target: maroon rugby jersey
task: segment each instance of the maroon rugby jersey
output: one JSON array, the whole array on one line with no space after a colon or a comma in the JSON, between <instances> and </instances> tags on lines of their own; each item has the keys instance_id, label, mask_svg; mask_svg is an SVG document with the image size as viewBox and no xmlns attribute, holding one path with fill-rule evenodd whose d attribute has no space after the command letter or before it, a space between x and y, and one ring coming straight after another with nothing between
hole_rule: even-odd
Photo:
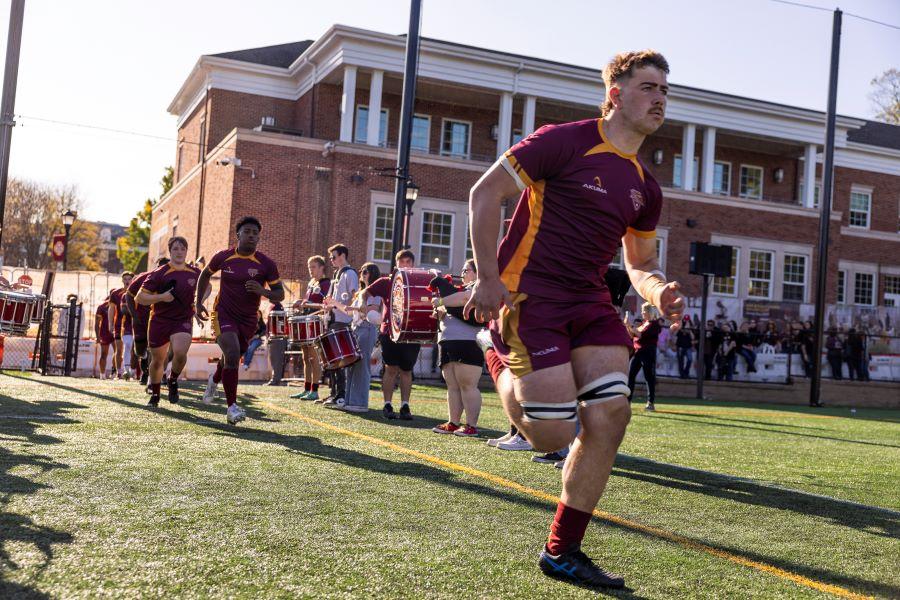
<instances>
[{"instance_id":1,"label":"maroon rugby jersey","mask_svg":"<svg viewBox=\"0 0 900 600\"><path fill-rule=\"evenodd\" d=\"M521 292L552 299L610 299L603 277L627 230L641 237L653 238L661 211L662 195L658 183L635 155L624 154L604 137L602 118L542 127L505 152L502 164L523 189L509 229L498 250L498 261L502 280L510 292Z\"/></svg>"},{"instance_id":2,"label":"maroon rugby jersey","mask_svg":"<svg viewBox=\"0 0 900 600\"><path fill-rule=\"evenodd\" d=\"M115 314L114 329L120 335L132 335L132 318L125 310L123 306L124 302L124 294L127 293L125 288L116 288L109 293L109 303L115 307Z\"/></svg>"},{"instance_id":3,"label":"maroon rugby jersey","mask_svg":"<svg viewBox=\"0 0 900 600\"><path fill-rule=\"evenodd\" d=\"M146 271L135 276L132 280L127 289L127 293L134 299L137 295L142 286L143 283L152 271ZM146 323L150 313L150 309L148 306L139 304L135 302L136 316Z\"/></svg>"},{"instance_id":4,"label":"maroon rugby jersey","mask_svg":"<svg viewBox=\"0 0 900 600\"><path fill-rule=\"evenodd\" d=\"M106 300L98 306L95 316L96 322L99 329L99 334L98 341L105 344L113 341L112 335L109 330L108 310L110 301Z\"/></svg>"},{"instance_id":5,"label":"maroon rugby jersey","mask_svg":"<svg viewBox=\"0 0 900 600\"><path fill-rule=\"evenodd\" d=\"M234 247L216 253L209 262L207 268L213 273L221 271L219 291L214 302L214 311L244 322L256 324L261 296L247 291L245 285L247 281L254 280L265 286L271 286L281 281L276 263L259 251L247 256L240 255Z\"/></svg>"},{"instance_id":6,"label":"maroon rugby jersey","mask_svg":"<svg viewBox=\"0 0 900 600\"><path fill-rule=\"evenodd\" d=\"M319 280L311 279L307 286L306 292L304 298L305 302L310 303L321 304L329 292L331 284L331 280L327 278L323 278Z\"/></svg>"},{"instance_id":7,"label":"maroon rugby jersey","mask_svg":"<svg viewBox=\"0 0 900 600\"><path fill-rule=\"evenodd\" d=\"M389 335L391 331L391 309L390 307L391 301L393 276L382 276L366 288L369 295L382 299L382 321L380 327L380 333Z\"/></svg>"},{"instance_id":8,"label":"maroon rugby jersey","mask_svg":"<svg viewBox=\"0 0 900 600\"><path fill-rule=\"evenodd\" d=\"M634 349L637 350L644 348L656 347L658 342L659 335L662 329L657 320L644 321L636 330L638 334L634 339Z\"/></svg>"},{"instance_id":9,"label":"maroon rugby jersey","mask_svg":"<svg viewBox=\"0 0 900 600\"><path fill-rule=\"evenodd\" d=\"M200 270L187 264L179 268L170 263L160 267L149 273L141 288L156 295L168 291L173 294L174 300L170 302L156 302L151 306L150 313L152 319L163 319L173 321L190 320L194 313L194 304L197 282L199 278Z\"/></svg>"}]
</instances>

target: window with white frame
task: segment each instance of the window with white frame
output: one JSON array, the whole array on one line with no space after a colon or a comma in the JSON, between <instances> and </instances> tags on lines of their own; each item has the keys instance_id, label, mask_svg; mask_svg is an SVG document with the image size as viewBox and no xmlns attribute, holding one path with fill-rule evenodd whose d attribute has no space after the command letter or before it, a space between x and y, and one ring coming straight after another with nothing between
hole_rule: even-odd
<instances>
[{"instance_id":1,"label":"window with white frame","mask_svg":"<svg viewBox=\"0 0 900 600\"><path fill-rule=\"evenodd\" d=\"M854 275L854 304L860 305L871 306L875 304L875 290L874 283L875 279L873 273L857 272Z\"/></svg>"},{"instance_id":2,"label":"window with white frame","mask_svg":"<svg viewBox=\"0 0 900 600\"><path fill-rule=\"evenodd\" d=\"M673 187L682 187L682 173L683 167L682 156L677 154L674 156L673 167ZM693 174L694 182L698 181L699 165L699 161L697 157L694 157Z\"/></svg>"},{"instance_id":3,"label":"window with white frame","mask_svg":"<svg viewBox=\"0 0 900 600\"><path fill-rule=\"evenodd\" d=\"M441 154L447 156L468 158L470 153L471 123L463 121L445 119L443 122L442 131Z\"/></svg>"},{"instance_id":4,"label":"window with white frame","mask_svg":"<svg viewBox=\"0 0 900 600\"><path fill-rule=\"evenodd\" d=\"M754 199L761 199L763 192L763 168L754 166L745 165L741 165L740 170L740 186L739 193L740 197Z\"/></svg>"},{"instance_id":5,"label":"window with white frame","mask_svg":"<svg viewBox=\"0 0 900 600\"><path fill-rule=\"evenodd\" d=\"M468 260L474 258L474 254L472 245L470 223L467 215L466 222L466 227L465 236L466 240L465 251L465 259Z\"/></svg>"},{"instance_id":6,"label":"window with white frame","mask_svg":"<svg viewBox=\"0 0 900 600\"><path fill-rule=\"evenodd\" d=\"M755 250L751 250L749 255L748 292L748 296L752 298L763 298L767 299L771 297L772 279L773 272L772 268L773 258L773 253L769 251Z\"/></svg>"},{"instance_id":7,"label":"window with white frame","mask_svg":"<svg viewBox=\"0 0 900 600\"><path fill-rule=\"evenodd\" d=\"M740 250L737 246L732 246L732 250L730 276L726 277L714 277L712 284L712 292L715 294L733 296L737 296L737 276Z\"/></svg>"},{"instance_id":8,"label":"window with white frame","mask_svg":"<svg viewBox=\"0 0 900 600\"><path fill-rule=\"evenodd\" d=\"M425 115L414 115L413 119L411 135L411 149L428 152L430 144L430 128L431 120L429 116Z\"/></svg>"},{"instance_id":9,"label":"window with white frame","mask_svg":"<svg viewBox=\"0 0 900 600\"><path fill-rule=\"evenodd\" d=\"M713 184L713 194L729 195L731 191L730 189L731 177L731 163L718 161L715 161L714 165Z\"/></svg>"},{"instance_id":10,"label":"window with white frame","mask_svg":"<svg viewBox=\"0 0 900 600\"><path fill-rule=\"evenodd\" d=\"M520 142L524 137L523 133L521 129L514 129L512 135L512 144L513 146Z\"/></svg>"},{"instance_id":11,"label":"window with white frame","mask_svg":"<svg viewBox=\"0 0 900 600\"><path fill-rule=\"evenodd\" d=\"M382 205L376 205L375 210L373 243L372 256L373 260L378 261L390 262L392 258L391 254L393 241L394 207Z\"/></svg>"},{"instance_id":12,"label":"window with white frame","mask_svg":"<svg viewBox=\"0 0 900 600\"><path fill-rule=\"evenodd\" d=\"M368 106L362 105L357 106L354 136L355 143L367 143L368 121L369 113ZM388 109L382 108L381 113L379 140L379 145L386 147L388 123Z\"/></svg>"},{"instance_id":13,"label":"window with white frame","mask_svg":"<svg viewBox=\"0 0 900 600\"><path fill-rule=\"evenodd\" d=\"M815 185L814 196L813 208L818 208L819 206L822 190L821 184L818 180ZM799 185L799 190L800 202L803 203L805 199L805 182L801 181Z\"/></svg>"},{"instance_id":14,"label":"window with white frame","mask_svg":"<svg viewBox=\"0 0 900 600\"><path fill-rule=\"evenodd\" d=\"M422 211L422 221L420 255L420 261L423 266L449 267L452 251L453 214L433 211Z\"/></svg>"},{"instance_id":15,"label":"window with white frame","mask_svg":"<svg viewBox=\"0 0 900 600\"><path fill-rule=\"evenodd\" d=\"M837 274L837 304L844 304L846 301L846 272L841 270Z\"/></svg>"},{"instance_id":16,"label":"window with white frame","mask_svg":"<svg viewBox=\"0 0 900 600\"><path fill-rule=\"evenodd\" d=\"M850 227L869 228L870 224L871 200L871 192L868 191L853 189L850 194L849 223Z\"/></svg>"},{"instance_id":17,"label":"window with white frame","mask_svg":"<svg viewBox=\"0 0 900 600\"><path fill-rule=\"evenodd\" d=\"M173 219L172 224L172 237L178 236L179 217L177 214Z\"/></svg>"},{"instance_id":18,"label":"window with white frame","mask_svg":"<svg viewBox=\"0 0 900 600\"><path fill-rule=\"evenodd\" d=\"M802 302L805 300L807 256L791 254L784 254L784 264L782 290L782 296L783 300L788 301Z\"/></svg>"},{"instance_id":19,"label":"window with white frame","mask_svg":"<svg viewBox=\"0 0 900 600\"><path fill-rule=\"evenodd\" d=\"M900 306L900 275L892 275L887 274L883 275L884 295L884 306L889 306L891 307Z\"/></svg>"}]
</instances>

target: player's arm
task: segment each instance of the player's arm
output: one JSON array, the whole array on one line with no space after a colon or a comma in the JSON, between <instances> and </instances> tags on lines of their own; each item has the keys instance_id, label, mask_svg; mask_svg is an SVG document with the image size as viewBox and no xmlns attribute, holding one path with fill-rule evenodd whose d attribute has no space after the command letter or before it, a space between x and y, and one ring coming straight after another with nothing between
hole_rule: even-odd
<instances>
[{"instance_id":1,"label":"player's arm","mask_svg":"<svg viewBox=\"0 0 900 600\"><path fill-rule=\"evenodd\" d=\"M126 292L123 297L126 307L128 313L133 317L136 315L136 300L134 296L130 292Z\"/></svg>"},{"instance_id":2,"label":"player's arm","mask_svg":"<svg viewBox=\"0 0 900 600\"><path fill-rule=\"evenodd\" d=\"M114 303L110 302L107 310L108 328L111 334L115 334L116 308Z\"/></svg>"},{"instance_id":3,"label":"player's arm","mask_svg":"<svg viewBox=\"0 0 900 600\"><path fill-rule=\"evenodd\" d=\"M201 272L197 282L195 302L196 310L196 318L201 322L208 320L208 312L203 303L203 302L209 294L209 283L213 273L209 265L206 265Z\"/></svg>"},{"instance_id":4,"label":"player's arm","mask_svg":"<svg viewBox=\"0 0 900 600\"><path fill-rule=\"evenodd\" d=\"M433 303L436 308L440 306L449 307L461 307L465 305L471 296L472 292L470 288L462 291L460 291L442 298L441 297L435 298Z\"/></svg>"},{"instance_id":5,"label":"player's arm","mask_svg":"<svg viewBox=\"0 0 900 600\"><path fill-rule=\"evenodd\" d=\"M147 306L161 302L170 302L174 301L174 295L171 291L167 291L160 293L154 293L143 287L142 287L135 298L135 303Z\"/></svg>"},{"instance_id":6,"label":"player's arm","mask_svg":"<svg viewBox=\"0 0 900 600\"><path fill-rule=\"evenodd\" d=\"M97 340L99 340L101 336L101 325L100 321L102 321L98 318L95 318L94 326L94 330L95 334Z\"/></svg>"},{"instance_id":7,"label":"player's arm","mask_svg":"<svg viewBox=\"0 0 900 600\"><path fill-rule=\"evenodd\" d=\"M684 311L684 300L679 292L680 286L677 282L668 282L660 268L657 256L655 235L647 235L643 232L629 228L622 240L624 264L632 284L640 296L658 308L661 314L675 326L679 325Z\"/></svg>"},{"instance_id":8,"label":"player's arm","mask_svg":"<svg viewBox=\"0 0 900 600\"><path fill-rule=\"evenodd\" d=\"M503 304L510 304L508 291L500 279L497 257L497 242L501 228L501 205L505 199L517 196L520 192L519 183L507 170L500 159L478 180L470 192L469 213L473 250L478 270L477 280L464 311L467 318L473 309L476 319L483 322L498 318L500 309Z\"/></svg>"},{"instance_id":9,"label":"player's arm","mask_svg":"<svg viewBox=\"0 0 900 600\"><path fill-rule=\"evenodd\" d=\"M282 281L276 281L278 282L268 284L268 289L263 291L263 296L273 303L279 303L283 301L285 297L285 290Z\"/></svg>"}]
</instances>

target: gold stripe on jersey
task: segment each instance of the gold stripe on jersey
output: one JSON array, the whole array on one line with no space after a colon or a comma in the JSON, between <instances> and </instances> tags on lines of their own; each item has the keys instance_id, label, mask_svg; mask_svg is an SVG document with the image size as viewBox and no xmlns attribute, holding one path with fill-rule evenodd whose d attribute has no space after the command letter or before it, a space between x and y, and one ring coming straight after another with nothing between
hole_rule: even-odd
<instances>
[{"instance_id":1,"label":"gold stripe on jersey","mask_svg":"<svg viewBox=\"0 0 900 600\"><path fill-rule=\"evenodd\" d=\"M234 259L247 259L257 263L258 264L262 263L256 258L255 253L248 255L241 255L236 251L222 262L225 262Z\"/></svg>"},{"instance_id":2,"label":"gold stripe on jersey","mask_svg":"<svg viewBox=\"0 0 900 600\"><path fill-rule=\"evenodd\" d=\"M504 157L524 184L528 187L534 186L534 182L514 156L511 151L507 151L504 155Z\"/></svg>"},{"instance_id":3,"label":"gold stripe on jersey","mask_svg":"<svg viewBox=\"0 0 900 600\"><path fill-rule=\"evenodd\" d=\"M529 223L525 234L519 242L511 259L501 274L501 279L509 291L517 291L522 274L528 263L542 219L545 182L541 181L530 186L528 195L529 217Z\"/></svg>"},{"instance_id":4,"label":"gold stripe on jersey","mask_svg":"<svg viewBox=\"0 0 900 600\"><path fill-rule=\"evenodd\" d=\"M647 239L651 239L656 238L657 235L655 230L649 231L644 231L635 229L631 227L627 227L627 232L639 237Z\"/></svg>"},{"instance_id":5,"label":"gold stripe on jersey","mask_svg":"<svg viewBox=\"0 0 900 600\"><path fill-rule=\"evenodd\" d=\"M520 318L522 310L517 306L527 299L527 294L515 294L510 298L515 310L510 311L505 305L501 307L499 321L501 338L510 350L507 357L509 370L517 377L522 377L534 371L527 347L521 339L518 332Z\"/></svg>"},{"instance_id":6,"label":"gold stripe on jersey","mask_svg":"<svg viewBox=\"0 0 900 600\"><path fill-rule=\"evenodd\" d=\"M645 180L644 172L642 167L635 154L628 154L621 151L607 139L603 131L603 119L598 119L598 132L601 138L602 143L595 146L588 150L583 156L587 156L604 153L612 153L631 162L635 167L641 180Z\"/></svg>"}]
</instances>

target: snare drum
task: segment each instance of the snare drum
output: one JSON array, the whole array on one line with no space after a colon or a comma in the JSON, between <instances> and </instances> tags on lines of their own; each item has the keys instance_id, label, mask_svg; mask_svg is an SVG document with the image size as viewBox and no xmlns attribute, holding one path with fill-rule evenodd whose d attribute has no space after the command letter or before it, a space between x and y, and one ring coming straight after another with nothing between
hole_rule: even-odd
<instances>
[{"instance_id":1,"label":"snare drum","mask_svg":"<svg viewBox=\"0 0 900 600\"><path fill-rule=\"evenodd\" d=\"M326 332L316 340L316 347L319 358L324 370L334 370L349 366L360 360L361 355L356 337L350 329L337 329Z\"/></svg>"},{"instance_id":2,"label":"snare drum","mask_svg":"<svg viewBox=\"0 0 900 600\"><path fill-rule=\"evenodd\" d=\"M27 294L5 290L0 290L0 333L26 335L29 327L37 297L31 294Z\"/></svg>"},{"instance_id":3,"label":"snare drum","mask_svg":"<svg viewBox=\"0 0 900 600\"><path fill-rule=\"evenodd\" d=\"M42 294L35 294L35 302L32 309L31 322L36 323L42 323L47 302L46 297Z\"/></svg>"},{"instance_id":4,"label":"snare drum","mask_svg":"<svg viewBox=\"0 0 900 600\"><path fill-rule=\"evenodd\" d=\"M284 338L288 337L288 317L286 311L271 311L268 316L267 327L268 334L270 338Z\"/></svg>"},{"instance_id":5,"label":"snare drum","mask_svg":"<svg viewBox=\"0 0 900 600\"><path fill-rule=\"evenodd\" d=\"M435 317L432 302L433 295L429 288L429 284L434 277L434 273L424 269L398 269L393 278L391 300L391 336L393 341L400 343L435 343L438 330L438 323Z\"/></svg>"},{"instance_id":6,"label":"snare drum","mask_svg":"<svg viewBox=\"0 0 900 600\"><path fill-rule=\"evenodd\" d=\"M320 315L299 315L288 318L289 335L291 342L304 346L315 344L317 339L325 333L325 326L324 321Z\"/></svg>"}]
</instances>

